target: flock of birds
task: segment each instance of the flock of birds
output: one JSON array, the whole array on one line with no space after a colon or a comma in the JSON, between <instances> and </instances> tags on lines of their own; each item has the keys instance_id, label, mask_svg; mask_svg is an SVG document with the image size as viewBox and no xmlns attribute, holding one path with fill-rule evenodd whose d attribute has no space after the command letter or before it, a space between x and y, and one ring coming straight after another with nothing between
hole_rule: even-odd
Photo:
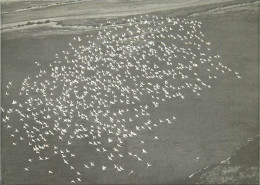
<instances>
[{"instance_id":1,"label":"flock of birds","mask_svg":"<svg viewBox=\"0 0 260 185\"><path fill-rule=\"evenodd\" d=\"M163 125L174 123L176 117L160 118L152 118L151 113L157 110L167 102L174 103L174 99L184 100L188 95L200 96L202 90L211 88L211 81L216 80L221 74L231 72L239 78L239 74L222 63L219 56L212 51L211 43L207 41L202 31L202 22L181 18L161 17L149 14L121 19L124 24L118 24L107 21L108 26L100 25L95 33L82 36L75 36L68 44L67 49L56 54L53 62L49 64L48 68L42 69L39 62L34 63L40 69L38 74L34 76L29 76L23 80L20 90L17 94L16 98L10 101L9 107L2 107L2 122L5 128L9 130L13 145L24 144L29 145L35 156L30 158L24 169L27 173L32 170L30 164L34 162L48 160L53 157L59 157L72 175L71 183L81 182L84 175L84 170L98 169L102 171L114 171L129 175L135 174L135 170L123 165L122 160L135 160L146 169L152 167L152 162L145 160L150 151L145 148L146 141L142 140L142 135ZM75 160L82 154L73 152L73 146L80 143L85 143L79 147L88 147L94 155L101 156L94 158L89 155L89 160L76 165ZM133 139L138 142L139 151L126 151L125 143ZM9 82L3 97L8 99L13 83ZM57 173L57 169L49 169L45 172L50 175ZM153 135L154 141L162 139L158 136Z\"/></svg>"}]
</instances>

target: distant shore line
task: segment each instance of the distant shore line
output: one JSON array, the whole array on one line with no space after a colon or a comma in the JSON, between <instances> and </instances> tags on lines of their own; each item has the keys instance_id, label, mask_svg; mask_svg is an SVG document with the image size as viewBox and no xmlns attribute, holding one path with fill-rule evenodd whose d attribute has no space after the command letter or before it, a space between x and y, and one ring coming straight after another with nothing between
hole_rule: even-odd
<instances>
[{"instance_id":1,"label":"distant shore line","mask_svg":"<svg viewBox=\"0 0 260 185\"><path fill-rule=\"evenodd\" d=\"M248 1L240 0L232 0L227 2L207 4L194 6L185 7L173 9L159 11L147 12L141 12L133 14L130 12L122 13L117 15L112 12L102 16L94 16L80 15L72 17L68 16L69 17L62 17L43 19L38 19L26 21L17 22L15 23L3 24L1 29L2 33L17 31L24 29L30 29L38 27L48 27L56 29L61 29L63 28L68 30L66 31L87 31L87 29L93 28L93 25L82 25L76 20L85 19L98 19L111 18L111 19L124 16L124 17L133 16L144 14L150 14L159 15L165 12L171 14L172 17L183 16L191 16L197 14L204 13L218 9L224 8L236 5L244 5L259 2L256 0L246 0ZM63 22L67 20L75 20L74 25L67 25ZM77 1L80 2L82 1Z\"/></svg>"},{"instance_id":2,"label":"distant shore line","mask_svg":"<svg viewBox=\"0 0 260 185\"><path fill-rule=\"evenodd\" d=\"M83 0L71 0L73 1L58 2L54 2L50 4L46 5L41 5L28 7L26 8L18 9L8 12L2 12L2 14L7 14L17 12L32 10L40 9L45 8L56 6L71 4L80 2ZM11 3L20 2L18 1L11 1ZM2 3L6 3L8 2L4 2Z\"/></svg>"}]
</instances>

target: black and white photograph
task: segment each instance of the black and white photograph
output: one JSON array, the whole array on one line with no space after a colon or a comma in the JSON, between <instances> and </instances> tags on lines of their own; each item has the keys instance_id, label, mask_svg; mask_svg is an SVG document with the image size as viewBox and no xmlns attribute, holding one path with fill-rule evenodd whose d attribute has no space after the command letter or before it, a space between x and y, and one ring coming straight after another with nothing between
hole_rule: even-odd
<instances>
[{"instance_id":1,"label":"black and white photograph","mask_svg":"<svg viewBox=\"0 0 260 185\"><path fill-rule=\"evenodd\" d=\"M4 185L56 185L79 184L85 185L140 184L194 185L199 184L244 184L259 185L259 46L260 2L256 0L0 0L1 10L1 113L0 182Z\"/></svg>"}]
</instances>

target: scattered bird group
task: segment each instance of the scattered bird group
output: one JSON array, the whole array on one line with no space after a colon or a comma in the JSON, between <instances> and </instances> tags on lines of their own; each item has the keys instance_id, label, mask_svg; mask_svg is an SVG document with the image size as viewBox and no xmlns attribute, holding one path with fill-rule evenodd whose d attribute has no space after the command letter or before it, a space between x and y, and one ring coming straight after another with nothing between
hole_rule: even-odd
<instances>
[{"instance_id":1,"label":"scattered bird group","mask_svg":"<svg viewBox=\"0 0 260 185\"><path fill-rule=\"evenodd\" d=\"M202 23L184 18L161 17L149 14L122 19L125 24L106 23L110 26L101 26L97 28L96 33L85 36L75 36L68 44L67 49L57 53L47 69L39 69L39 73L34 76L29 76L23 80L21 88L15 99L11 100L10 107L2 107L2 121L6 129L10 131L13 145L23 142L29 146L35 154L33 158L28 159L28 164L23 170L30 172L30 162L50 160L54 155L60 157L67 168L76 174L71 183L81 182L85 170L98 169L102 172L109 171L114 171L130 175L135 174L135 170L123 165L122 159L136 161L147 168L152 167L151 163L145 160L150 151L143 146L146 142L142 139L142 135L159 126L167 124L174 124L176 117L151 119L151 112L161 107L165 103L172 102L176 99L183 99L187 96L193 94L200 96L203 89L211 88L210 82L224 73L233 72L230 68L223 64L218 54L214 54L211 44L205 37L202 31ZM89 157L89 161L82 162L82 167L75 165L75 160L82 154L73 152L72 146L80 141L87 144L85 146L104 159ZM136 140L139 144L139 151L126 151L124 145L127 140ZM53 176L58 171L54 169L49 169L46 173ZM9 96L12 81L6 87L7 91L4 95ZM18 115L19 120L13 120L13 114ZM160 140L160 136L153 136L156 141ZM36 66L41 67L40 62L34 62ZM242 77L234 70L235 74L238 78Z\"/></svg>"}]
</instances>

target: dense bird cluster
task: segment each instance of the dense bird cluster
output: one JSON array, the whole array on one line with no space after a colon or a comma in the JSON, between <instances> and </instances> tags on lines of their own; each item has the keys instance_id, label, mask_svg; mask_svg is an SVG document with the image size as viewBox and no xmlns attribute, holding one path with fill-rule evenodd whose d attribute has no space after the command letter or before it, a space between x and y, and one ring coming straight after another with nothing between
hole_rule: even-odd
<instances>
[{"instance_id":1,"label":"dense bird cluster","mask_svg":"<svg viewBox=\"0 0 260 185\"><path fill-rule=\"evenodd\" d=\"M144 157L150 153L145 147L145 143L142 139L142 134L162 125L173 123L176 118L174 116L166 118L151 118L151 112L158 108L166 102L174 102L174 99L184 99L188 95L194 94L198 97L203 89L211 88L210 82L216 79L223 73L232 72L232 70L221 62L220 56L212 51L211 44L203 35L201 22L182 18L161 17L148 15L123 19L124 24L118 24L107 22L110 26L99 26L95 33L82 36L75 36L68 44L68 50L56 54L55 59L46 69L39 69L39 73L34 76L29 76L23 80L21 89L16 99L10 101L10 107L2 107L2 121L4 125L11 133L12 142L14 146L23 143L29 145L35 154L33 158L28 159L28 164L23 170L30 171L30 163L41 160L48 160L54 156L59 156L63 161L65 166L76 175L70 183L80 182L85 170L97 168L101 171L113 170L130 175L135 173L134 169L130 169L121 163L122 159L135 160L147 169L153 165ZM107 160L101 164L97 162L98 158L81 163L83 169L74 163L79 154L73 152L72 146L80 140L88 145L90 149ZM124 144L130 139L137 140L142 149L138 152L126 151ZM12 82L9 82L4 99L9 95ZM11 119L17 119L21 124L12 125ZM45 173L54 174L58 170L50 169ZM35 62L35 66L41 67L40 62ZM152 137L155 141L161 138L157 136ZM241 78L238 73L234 71L238 78Z\"/></svg>"}]
</instances>

